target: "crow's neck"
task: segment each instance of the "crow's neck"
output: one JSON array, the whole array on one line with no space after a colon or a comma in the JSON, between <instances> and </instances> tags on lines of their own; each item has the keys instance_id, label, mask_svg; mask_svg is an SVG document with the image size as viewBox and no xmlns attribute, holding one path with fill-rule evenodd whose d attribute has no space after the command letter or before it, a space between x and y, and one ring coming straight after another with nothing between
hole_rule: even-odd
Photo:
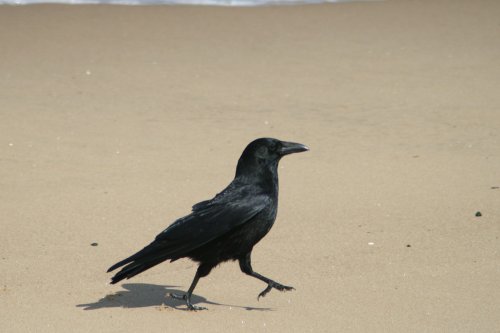
<instances>
[{"instance_id":1,"label":"crow's neck","mask_svg":"<svg viewBox=\"0 0 500 333\"><path fill-rule=\"evenodd\" d=\"M277 194L279 185L278 178L278 172L277 168L278 164L278 161L267 163L260 161L256 161L253 163L248 163L248 161L245 163L239 163L236 172L236 178L240 179L246 183L250 183L258 185L266 191L272 192Z\"/></svg>"}]
</instances>

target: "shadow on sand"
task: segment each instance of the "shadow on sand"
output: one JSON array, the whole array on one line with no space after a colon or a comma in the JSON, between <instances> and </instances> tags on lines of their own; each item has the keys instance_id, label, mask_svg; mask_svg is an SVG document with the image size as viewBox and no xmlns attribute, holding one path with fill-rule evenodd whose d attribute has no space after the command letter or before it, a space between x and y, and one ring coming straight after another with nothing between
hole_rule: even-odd
<instances>
[{"instance_id":1,"label":"shadow on sand","mask_svg":"<svg viewBox=\"0 0 500 333\"><path fill-rule=\"evenodd\" d=\"M170 297L170 293L183 294L186 292L182 290L172 289L178 286L169 286L149 284L134 283L122 284L122 288L126 289L115 293L107 295L93 303L81 304L75 305L86 310L95 310L103 308L112 308L116 307L129 308L135 308L157 306L165 306L180 310L187 310L184 302ZM201 303L230 307L241 308L246 310L265 311L271 311L272 308L250 307L222 304L208 301L203 297L193 294L191 300L193 305Z\"/></svg>"}]
</instances>

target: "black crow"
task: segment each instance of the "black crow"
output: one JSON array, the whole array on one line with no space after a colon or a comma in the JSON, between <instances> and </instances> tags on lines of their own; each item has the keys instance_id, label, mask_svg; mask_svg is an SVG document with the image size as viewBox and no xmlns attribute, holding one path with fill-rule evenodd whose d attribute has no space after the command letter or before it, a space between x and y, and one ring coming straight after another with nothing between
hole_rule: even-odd
<instances>
[{"instance_id":1,"label":"black crow","mask_svg":"<svg viewBox=\"0 0 500 333\"><path fill-rule=\"evenodd\" d=\"M225 189L210 200L203 201L194 205L190 214L177 220L157 236L153 242L135 254L117 263L108 269L108 272L125 265L112 279L111 283L115 284L123 279L132 277L166 260L174 261L186 257L200 263L187 294L170 296L185 301L189 310L205 309L191 304L191 296L200 278L208 275L213 268L224 261L238 260L242 272L265 282L268 286L257 297L265 296L272 288L282 291L294 289L292 287L283 285L253 271L251 264L251 253L254 246L269 232L276 218L278 201L278 163L283 156L293 153L307 151L308 147L298 143L286 142L270 138L260 138L250 143L243 152L237 165L235 178Z\"/></svg>"}]
</instances>

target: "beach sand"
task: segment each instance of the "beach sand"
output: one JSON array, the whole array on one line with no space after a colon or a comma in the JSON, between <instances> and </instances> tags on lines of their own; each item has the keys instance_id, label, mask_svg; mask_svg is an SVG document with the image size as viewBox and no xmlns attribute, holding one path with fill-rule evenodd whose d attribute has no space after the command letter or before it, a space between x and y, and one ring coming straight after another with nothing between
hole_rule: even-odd
<instances>
[{"instance_id":1,"label":"beach sand","mask_svg":"<svg viewBox=\"0 0 500 333\"><path fill-rule=\"evenodd\" d=\"M151 331L222 332L500 332L500 24L500 1L393 1L250 8L163 6L140 7L43 5L20 7L0 6L0 324L2 332L147 332ZM189 259L161 265L117 285L109 285L108 266L144 247L171 222L189 212L192 204L213 197L232 180L237 160L248 142L263 135L307 144L312 151L283 158L280 167L280 203L277 221L270 233L253 249L254 270L297 289L283 294L274 290L258 302L257 296L266 285L241 273L236 263L224 263L198 284L192 301L209 310L189 313L181 302L170 299L167 293L187 290L197 267Z\"/></svg>"}]
</instances>

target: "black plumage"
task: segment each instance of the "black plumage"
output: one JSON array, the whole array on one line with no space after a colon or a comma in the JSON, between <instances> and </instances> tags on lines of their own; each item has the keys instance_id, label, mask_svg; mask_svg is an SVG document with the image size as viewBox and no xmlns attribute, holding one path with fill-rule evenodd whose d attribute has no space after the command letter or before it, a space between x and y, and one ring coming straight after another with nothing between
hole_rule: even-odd
<instances>
[{"instance_id":1,"label":"black plumage","mask_svg":"<svg viewBox=\"0 0 500 333\"><path fill-rule=\"evenodd\" d=\"M186 295L171 295L175 298L184 299L190 310L202 309L191 304L191 295L199 279L209 274L212 269L223 261L238 260L242 271L267 283L267 288L258 295L263 297L273 288L283 291L293 289L292 287L284 286L253 271L250 257L253 247L269 232L276 218L278 201L278 173L277 169L279 161L284 155L309 150L302 144L281 141L270 138L261 138L250 143L245 149L239 159L234 180L221 192L212 199L194 205L190 214L177 220L157 236L153 242L135 254L109 267L108 272L124 266L112 279L111 283L116 283L126 278L130 278L166 260L174 261L181 258L187 257L199 263L195 277Z\"/></svg>"}]
</instances>

